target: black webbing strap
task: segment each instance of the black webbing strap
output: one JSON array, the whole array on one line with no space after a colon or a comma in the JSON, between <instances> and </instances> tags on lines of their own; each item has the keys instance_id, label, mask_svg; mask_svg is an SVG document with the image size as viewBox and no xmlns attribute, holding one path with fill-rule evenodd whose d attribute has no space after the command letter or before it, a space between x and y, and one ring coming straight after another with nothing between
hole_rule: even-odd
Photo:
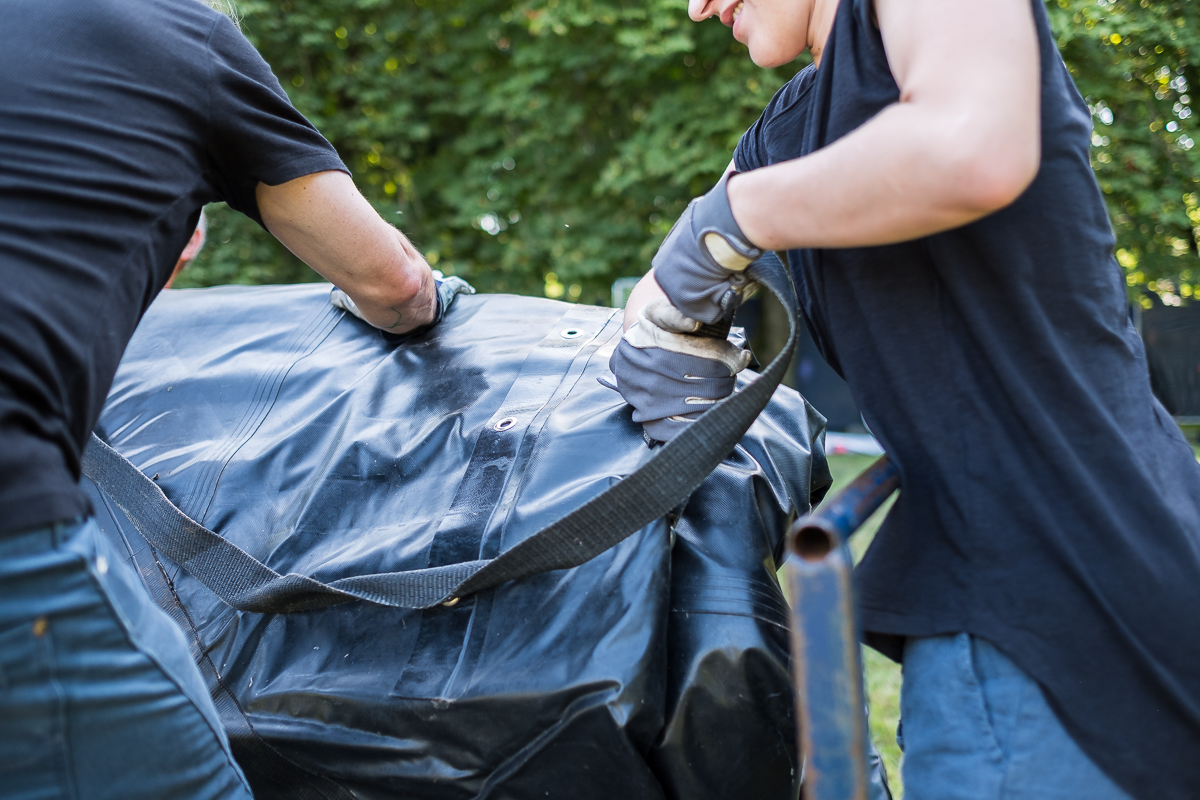
<instances>
[{"instance_id":1,"label":"black webbing strap","mask_svg":"<svg viewBox=\"0 0 1200 800\"><path fill-rule=\"evenodd\" d=\"M124 512L148 543L166 555L233 607L243 611L275 613L309 610L358 599L392 607L428 608L535 574L580 566L676 508L725 459L769 401L792 360L797 338L795 296L786 267L770 254L749 268L752 278L768 288L787 308L790 328L787 344L755 381L710 408L633 473L567 515L492 559L416 570L350 577L326 583L298 574L281 575L223 537L197 523L173 505L154 481L94 434L83 457L83 470Z\"/></svg>"}]
</instances>

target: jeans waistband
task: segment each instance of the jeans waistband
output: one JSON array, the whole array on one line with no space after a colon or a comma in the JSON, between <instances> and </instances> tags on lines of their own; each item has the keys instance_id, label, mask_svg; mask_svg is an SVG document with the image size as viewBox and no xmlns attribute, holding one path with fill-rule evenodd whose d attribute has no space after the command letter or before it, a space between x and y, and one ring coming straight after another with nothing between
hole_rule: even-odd
<instances>
[{"instance_id":1,"label":"jeans waistband","mask_svg":"<svg viewBox=\"0 0 1200 800\"><path fill-rule=\"evenodd\" d=\"M61 520L36 528L8 533L0 534L0 558L22 556L57 548L71 538L88 520L84 517L75 517L69 519Z\"/></svg>"}]
</instances>

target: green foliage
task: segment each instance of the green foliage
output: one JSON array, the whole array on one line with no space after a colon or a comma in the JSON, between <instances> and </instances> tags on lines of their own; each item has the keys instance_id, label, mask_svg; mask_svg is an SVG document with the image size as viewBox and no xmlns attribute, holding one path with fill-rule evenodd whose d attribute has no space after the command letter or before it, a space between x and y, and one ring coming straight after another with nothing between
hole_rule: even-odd
<instances>
[{"instance_id":1,"label":"green foliage","mask_svg":"<svg viewBox=\"0 0 1200 800\"><path fill-rule=\"evenodd\" d=\"M761 71L719 22L691 23L678 0L240 0L241 26L274 69L295 103L335 145L370 201L413 238L436 267L468 278L484 291L512 291L604 303L614 277L643 274L658 243L687 201L717 180L739 138L771 96L801 65ZM1200 291L1200 145L1200 121L1190 101L1200 78L1188 52L1200 52L1200 4L1185 0L1047 0L1064 58L1094 113L1093 163L1108 201L1119 240L1117 255L1137 292L1146 286L1174 305ZM250 221L220 206L210 209L211 243L177 286L309 280L317 277Z\"/></svg>"},{"instance_id":2,"label":"green foliage","mask_svg":"<svg viewBox=\"0 0 1200 800\"><path fill-rule=\"evenodd\" d=\"M1159 293L1165 302L1174 306L1200 292L1200 260L1196 257L1200 231L1200 120L1193 97L1200 101L1200 4L1187 0L1052 0L1048 5L1059 46L1082 94L1094 112L1093 165L1106 197L1118 240L1117 258L1126 269L1128 284L1139 293L1143 287Z\"/></svg>"},{"instance_id":3,"label":"green foliage","mask_svg":"<svg viewBox=\"0 0 1200 800\"><path fill-rule=\"evenodd\" d=\"M771 96L803 63L772 71L759 70L719 22L692 23L677 0L311 0L241 0L239 8L243 30L265 56L298 108L332 141L375 208L411 236L435 267L470 279L480 290L532 293L605 304L613 278L644 273L655 248L689 199L712 185L728 163L741 132L752 123ZM305 268L255 225L222 207L210 208L211 243L177 286L298 279Z\"/></svg>"}]
</instances>

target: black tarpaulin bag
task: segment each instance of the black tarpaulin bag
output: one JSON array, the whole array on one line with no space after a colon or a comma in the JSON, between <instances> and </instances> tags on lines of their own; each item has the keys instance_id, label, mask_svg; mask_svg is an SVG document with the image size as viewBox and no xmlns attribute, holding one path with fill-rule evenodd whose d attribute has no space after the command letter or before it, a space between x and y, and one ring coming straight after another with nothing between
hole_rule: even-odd
<instances>
[{"instance_id":1,"label":"black tarpaulin bag","mask_svg":"<svg viewBox=\"0 0 1200 800\"><path fill-rule=\"evenodd\" d=\"M788 675L787 608L774 575L788 521L829 483L818 441L821 419L796 393L782 388L734 451L674 515L668 515L578 567L505 583L452 604L413 610L356 601L288 615L237 611L143 539L115 499L86 481L102 530L125 548L155 600L185 629L239 759L259 797L796 797L799 777ZM151 307L126 352L97 432L159 486L180 510L276 570L324 581L465 563L495 557L604 491L652 457L620 396L597 382L620 335L619 311L502 295L461 297L441 326L398 345L329 305L327 285L167 292Z\"/></svg>"}]
</instances>

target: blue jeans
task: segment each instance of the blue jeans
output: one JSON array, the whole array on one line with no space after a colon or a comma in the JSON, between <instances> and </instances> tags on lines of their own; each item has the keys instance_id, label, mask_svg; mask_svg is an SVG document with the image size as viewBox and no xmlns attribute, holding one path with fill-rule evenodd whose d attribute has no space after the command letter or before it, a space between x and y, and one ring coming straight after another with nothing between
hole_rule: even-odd
<instances>
[{"instance_id":1,"label":"blue jeans","mask_svg":"<svg viewBox=\"0 0 1200 800\"><path fill-rule=\"evenodd\" d=\"M1051 711L1038 685L989 642L966 634L908 639L904 651L904 679L901 696L904 752L903 772L905 800L1131 800L1077 746Z\"/></svg>"},{"instance_id":2,"label":"blue jeans","mask_svg":"<svg viewBox=\"0 0 1200 800\"><path fill-rule=\"evenodd\" d=\"M180 629L152 602L136 574L104 538L93 521L0 536L0 798L109 798L134 799L250 798L251 793L230 752L228 740Z\"/></svg>"}]
</instances>

